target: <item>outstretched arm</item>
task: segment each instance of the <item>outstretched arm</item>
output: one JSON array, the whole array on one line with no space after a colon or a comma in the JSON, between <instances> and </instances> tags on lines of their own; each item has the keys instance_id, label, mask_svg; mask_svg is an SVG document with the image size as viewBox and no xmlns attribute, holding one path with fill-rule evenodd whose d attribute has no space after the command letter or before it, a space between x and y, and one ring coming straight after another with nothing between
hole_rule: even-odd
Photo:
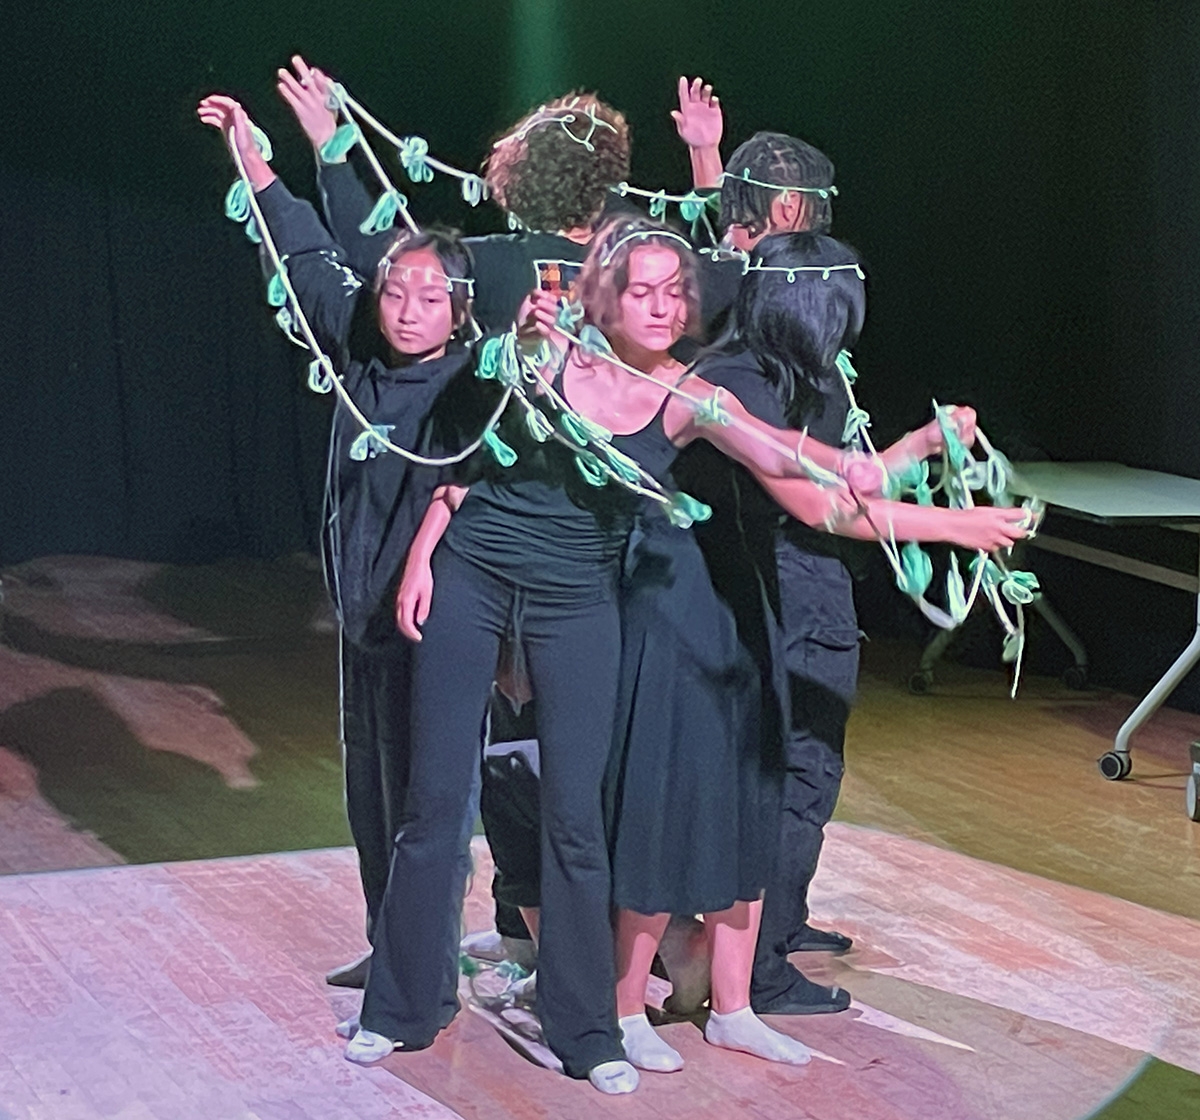
<instances>
[{"instance_id":1,"label":"outstretched arm","mask_svg":"<svg viewBox=\"0 0 1200 1120\"><path fill-rule=\"evenodd\" d=\"M337 115L329 106L330 78L318 68L309 66L300 55L291 58L293 70L282 68L278 71L277 91L296 117L297 121L312 145L317 163L317 182L325 218L333 235L343 247L347 262L360 278L369 283L373 282L378 264L390 241L386 234L365 234L359 227L373 209L375 200L362 182L352 163L344 156L332 162L326 162L320 152L337 128Z\"/></svg>"},{"instance_id":2,"label":"outstretched arm","mask_svg":"<svg viewBox=\"0 0 1200 1120\"><path fill-rule=\"evenodd\" d=\"M855 486L872 493L879 493L885 481L883 472L862 456L831 447L795 430L777 428L751 414L733 394L695 376L679 385L697 404L692 405L676 395L668 405L664 417L664 427L675 446L683 446L697 438L707 439L720 450L751 470L762 483L768 478L808 478L805 469L800 465L798 453L822 469L837 474L843 473L853 463L855 467ZM702 408L714 400L721 411L734 422L726 423L705 418Z\"/></svg>"},{"instance_id":3,"label":"outstretched arm","mask_svg":"<svg viewBox=\"0 0 1200 1120\"><path fill-rule=\"evenodd\" d=\"M344 251L330 235L309 203L294 197L262 157L253 138L251 122L240 102L216 93L202 100L197 111L202 122L218 129L233 140L277 249L286 261L287 276L322 347L342 358L361 284L345 266ZM272 264L264 258L265 267Z\"/></svg>"},{"instance_id":4,"label":"outstretched arm","mask_svg":"<svg viewBox=\"0 0 1200 1120\"><path fill-rule=\"evenodd\" d=\"M454 512L458 509L468 492L466 488L452 485L442 485L435 490L428 508L410 548L396 598L396 620L399 631L415 643L422 640L420 628L427 620L432 603L433 581L431 566L432 555L449 524Z\"/></svg>"},{"instance_id":5,"label":"outstretched arm","mask_svg":"<svg viewBox=\"0 0 1200 1120\"><path fill-rule=\"evenodd\" d=\"M785 511L814 528L825 529L839 535L862 540L889 539L953 544L973 550L993 551L1008 547L1027 535L1027 511L1021 508L981 506L963 510L924 506L878 498L863 498L857 503L826 498L826 511L833 507L835 516L827 521L824 514L818 519L815 514L821 512L820 503L811 491L829 494L814 483L801 480L766 479L760 480L764 488Z\"/></svg>"},{"instance_id":6,"label":"outstretched arm","mask_svg":"<svg viewBox=\"0 0 1200 1120\"><path fill-rule=\"evenodd\" d=\"M696 190L709 190L719 187L723 168L719 145L723 134L723 116L719 99L713 92L712 86L698 77L689 82L686 77L681 76L678 81L679 108L670 112L680 137L688 147L693 176L693 185Z\"/></svg>"}]
</instances>

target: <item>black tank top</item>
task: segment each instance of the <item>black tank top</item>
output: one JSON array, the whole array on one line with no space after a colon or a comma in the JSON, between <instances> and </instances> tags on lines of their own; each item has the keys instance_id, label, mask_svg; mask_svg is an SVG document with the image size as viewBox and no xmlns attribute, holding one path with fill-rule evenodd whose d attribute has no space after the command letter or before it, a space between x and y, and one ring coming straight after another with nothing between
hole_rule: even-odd
<instances>
[{"instance_id":1,"label":"black tank top","mask_svg":"<svg viewBox=\"0 0 1200 1120\"><path fill-rule=\"evenodd\" d=\"M635 517L648 501L612 482L597 488L585 482L569 449L553 441L538 445L527 433L517 408L510 408L500 429L501 437L519 453L515 465L504 469L490 460L452 520L444 538L446 545L467 560L521 587L570 592L595 589L598 580L615 579ZM666 399L652 420L639 432L612 437L613 447L636 460L649 474L669 485L669 470L677 452L662 428Z\"/></svg>"}]
</instances>

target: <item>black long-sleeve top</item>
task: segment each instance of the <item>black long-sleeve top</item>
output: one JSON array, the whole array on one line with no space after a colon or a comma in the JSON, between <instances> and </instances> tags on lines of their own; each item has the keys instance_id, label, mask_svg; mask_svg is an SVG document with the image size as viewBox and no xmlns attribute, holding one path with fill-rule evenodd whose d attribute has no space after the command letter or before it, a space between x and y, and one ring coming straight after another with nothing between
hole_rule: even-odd
<instances>
[{"instance_id":1,"label":"black long-sleeve top","mask_svg":"<svg viewBox=\"0 0 1200 1120\"><path fill-rule=\"evenodd\" d=\"M256 195L302 307L323 349L332 357L350 397L372 424L390 426L389 439L400 446L434 457L445 454L452 437L440 435L433 419L434 403L455 380L471 379L472 353L458 346L442 358L392 367L379 359L355 360L349 353L351 324L363 284L349 263L349 251L331 237L311 205L294 197L279 180ZM392 600L408 550L443 472L416 465L386 450L362 460L351 459L348 450L364 429L337 396L331 425L322 536L326 581L345 634L355 644L367 646L396 634Z\"/></svg>"}]
</instances>

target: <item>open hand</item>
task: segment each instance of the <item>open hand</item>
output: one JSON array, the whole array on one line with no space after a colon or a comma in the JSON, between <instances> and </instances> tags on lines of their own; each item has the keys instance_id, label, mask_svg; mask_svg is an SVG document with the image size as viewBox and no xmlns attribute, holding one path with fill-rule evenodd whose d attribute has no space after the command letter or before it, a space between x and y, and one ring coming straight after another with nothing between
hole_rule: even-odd
<instances>
[{"instance_id":1,"label":"open hand","mask_svg":"<svg viewBox=\"0 0 1200 1120\"><path fill-rule=\"evenodd\" d=\"M678 83L679 109L670 112L680 137L690 148L711 148L719 146L723 133L723 115L718 97L713 94L713 88L698 77L689 82L686 77L680 76Z\"/></svg>"},{"instance_id":2,"label":"open hand","mask_svg":"<svg viewBox=\"0 0 1200 1120\"><path fill-rule=\"evenodd\" d=\"M197 114L202 123L218 129L227 136L232 135L234 144L255 190L261 190L272 182L275 176L259 150L253 134L252 124L242 105L235 99L219 94L213 94L206 97L199 103Z\"/></svg>"},{"instance_id":3,"label":"open hand","mask_svg":"<svg viewBox=\"0 0 1200 1120\"><path fill-rule=\"evenodd\" d=\"M309 66L301 56L295 55L291 60L295 74L285 68L278 69L277 91L290 108L315 150L319 151L334 134L337 127L337 114L329 105L330 79L320 70Z\"/></svg>"}]
</instances>

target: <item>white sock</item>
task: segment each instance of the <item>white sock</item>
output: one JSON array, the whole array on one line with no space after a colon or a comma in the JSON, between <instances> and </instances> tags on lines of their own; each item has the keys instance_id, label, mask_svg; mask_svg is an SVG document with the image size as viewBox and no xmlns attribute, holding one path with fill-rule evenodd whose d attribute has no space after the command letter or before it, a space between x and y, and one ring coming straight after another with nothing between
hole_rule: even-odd
<instances>
[{"instance_id":1,"label":"white sock","mask_svg":"<svg viewBox=\"0 0 1200 1120\"><path fill-rule=\"evenodd\" d=\"M629 1062L639 1069L657 1072L674 1072L683 1068L684 1062L680 1054L658 1035L644 1013L623 1017L618 1020L623 1044Z\"/></svg>"},{"instance_id":2,"label":"white sock","mask_svg":"<svg viewBox=\"0 0 1200 1120\"><path fill-rule=\"evenodd\" d=\"M335 1029L338 1037L349 1040L358 1032L360 1024L358 1015L353 1017L339 1023Z\"/></svg>"},{"instance_id":3,"label":"white sock","mask_svg":"<svg viewBox=\"0 0 1200 1120\"><path fill-rule=\"evenodd\" d=\"M598 1064L588 1072L588 1081L601 1093L612 1095L632 1093L639 1085L639 1076L637 1071L628 1061L612 1061Z\"/></svg>"},{"instance_id":4,"label":"white sock","mask_svg":"<svg viewBox=\"0 0 1200 1120\"><path fill-rule=\"evenodd\" d=\"M719 1047L746 1053L772 1061L796 1065L807 1064L811 1058L811 1051L800 1042L767 1026L749 1007L726 1014L710 1013L704 1032L706 1041Z\"/></svg>"},{"instance_id":5,"label":"white sock","mask_svg":"<svg viewBox=\"0 0 1200 1120\"><path fill-rule=\"evenodd\" d=\"M491 961L499 961L505 959L502 937L495 929L475 932L465 935L460 942L460 951L474 958Z\"/></svg>"},{"instance_id":6,"label":"white sock","mask_svg":"<svg viewBox=\"0 0 1200 1120\"><path fill-rule=\"evenodd\" d=\"M396 1042L379 1034L364 1029L360 1026L345 1048L344 1055L346 1059L357 1064L367 1065L381 1060L392 1054L399 1047Z\"/></svg>"}]
</instances>

